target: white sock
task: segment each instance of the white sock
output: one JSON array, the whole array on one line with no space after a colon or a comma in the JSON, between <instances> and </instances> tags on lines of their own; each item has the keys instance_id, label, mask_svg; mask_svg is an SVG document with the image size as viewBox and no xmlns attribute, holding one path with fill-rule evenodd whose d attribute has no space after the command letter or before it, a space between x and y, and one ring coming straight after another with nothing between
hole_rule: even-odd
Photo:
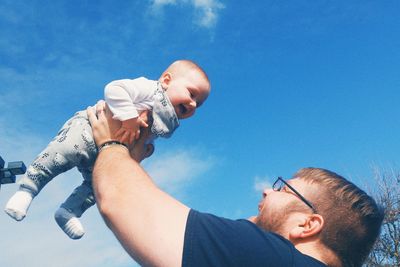
<instances>
[{"instance_id":1,"label":"white sock","mask_svg":"<svg viewBox=\"0 0 400 267\"><path fill-rule=\"evenodd\" d=\"M21 221L26 215L28 209L33 199L33 197L31 193L25 191L19 190L11 197L7 203L5 208L5 212L14 219L18 221Z\"/></svg>"},{"instance_id":2,"label":"white sock","mask_svg":"<svg viewBox=\"0 0 400 267\"><path fill-rule=\"evenodd\" d=\"M64 232L72 239L79 239L83 236L85 232L80 220L67 210L61 207L56 211L55 215L55 219L57 223Z\"/></svg>"},{"instance_id":3,"label":"white sock","mask_svg":"<svg viewBox=\"0 0 400 267\"><path fill-rule=\"evenodd\" d=\"M77 239L81 238L84 234L85 233L83 227L78 218L74 217L67 222L64 229L63 229L66 234L72 239Z\"/></svg>"}]
</instances>

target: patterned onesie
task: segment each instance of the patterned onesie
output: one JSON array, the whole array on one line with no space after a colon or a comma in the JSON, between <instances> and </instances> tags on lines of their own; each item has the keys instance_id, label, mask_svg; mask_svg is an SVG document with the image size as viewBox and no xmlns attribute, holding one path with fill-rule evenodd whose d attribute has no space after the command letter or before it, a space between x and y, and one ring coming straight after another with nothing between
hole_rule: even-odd
<instances>
[{"instance_id":1,"label":"patterned onesie","mask_svg":"<svg viewBox=\"0 0 400 267\"><path fill-rule=\"evenodd\" d=\"M92 130L87 116L86 111L79 111L65 123L57 135L49 144L38 156L28 168L26 174L20 181L20 186L31 191L36 195L40 192L43 187L56 176L75 167L80 171L84 179L83 183L75 189L73 193L68 198L61 206L78 217L87 209L95 203L93 192L91 185L93 166L98 153L96 145L93 139Z\"/></svg>"}]
</instances>

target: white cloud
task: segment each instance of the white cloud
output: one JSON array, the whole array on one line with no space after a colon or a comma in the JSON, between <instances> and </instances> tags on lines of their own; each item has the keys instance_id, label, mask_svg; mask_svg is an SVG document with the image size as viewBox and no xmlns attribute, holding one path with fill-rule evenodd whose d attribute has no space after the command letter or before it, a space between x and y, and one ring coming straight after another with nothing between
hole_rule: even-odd
<instances>
[{"instance_id":1,"label":"white cloud","mask_svg":"<svg viewBox=\"0 0 400 267\"><path fill-rule=\"evenodd\" d=\"M187 4L194 8L195 15L194 19L194 23L201 27L207 28L211 28L215 26L217 22L219 14L219 11L225 7L222 3L217 0L153 0L151 5L151 9L154 13L159 14L164 6L169 5L175 5L180 4L182 5Z\"/></svg>"},{"instance_id":2,"label":"white cloud","mask_svg":"<svg viewBox=\"0 0 400 267\"><path fill-rule=\"evenodd\" d=\"M149 162L145 162L144 166L158 186L171 193L175 193L181 190L185 186L189 184L194 179L210 169L214 164L212 158L204 159L199 156L199 153L193 150L191 151L177 150L154 156Z\"/></svg>"},{"instance_id":3,"label":"white cloud","mask_svg":"<svg viewBox=\"0 0 400 267\"><path fill-rule=\"evenodd\" d=\"M106 227L95 207L88 211L82 218L86 231L86 235L81 240L70 240L58 227L53 218L54 209L45 208L52 199L45 199L49 195L42 195L40 198L36 199L27 217L22 222L15 222L3 213L0 220L3 229L1 236L2 240L0 248L3 252L0 261L1 266L17 267L21 266L42 267L62 266L66 267L79 266L93 267L102 266L128 266L132 261L126 253L125 253L112 234Z\"/></svg>"},{"instance_id":4,"label":"white cloud","mask_svg":"<svg viewBox=\"0 0 400 267\"><path fill-rule=\"evenodd\" d=\"M154 0L153 3L154 6L161 6L169 4L176 4L176 0Z\"/></svg>"},{"instance_id":5,"label":"white cloud","mask_svg":"<svg viewBox=\"0 0 400 267\"><path fill-rule=\"evenodd\" d=\"M208 28L215 26L216 23L218 18L218 12L225 7L224 6L224 5L218 1L212 0L194 0L190 2L192 2L199 13L197 21L197 23L201 26Z\"/></svg>"},{"instance_id":6,"label":"white cloud","mask_svg":"<svg viewBox=\"0 0 400 267\"><path fill-rule=\"evenodd\" d=\"M271 183L267 180L269 180L268 177L262 177L256 176L254 179L254 185L253 187L256 192L261 192L266 188L271 188Z\"/></svg>"}]
</instances>

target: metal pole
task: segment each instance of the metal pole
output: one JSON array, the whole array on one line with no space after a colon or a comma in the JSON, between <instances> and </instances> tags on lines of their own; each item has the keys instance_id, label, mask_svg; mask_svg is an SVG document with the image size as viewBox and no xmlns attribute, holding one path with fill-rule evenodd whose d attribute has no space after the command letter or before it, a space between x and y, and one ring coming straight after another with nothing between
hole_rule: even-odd
<instances>
[{"instance_id":1,"label":"metal pole","mask_svg":"<svg viewBox=\"0 0 400 267\"><path fill-rule=\"evenodd\" d=\"M6 168L4 168L5 164L5 162L1 156L0 157L0 187L1 185L2 184L15 183L16 179L16 175L24 174L26 172L26 168L25 164L21 161L19 161L9 162Z\"/></svg>"}]
</instances>

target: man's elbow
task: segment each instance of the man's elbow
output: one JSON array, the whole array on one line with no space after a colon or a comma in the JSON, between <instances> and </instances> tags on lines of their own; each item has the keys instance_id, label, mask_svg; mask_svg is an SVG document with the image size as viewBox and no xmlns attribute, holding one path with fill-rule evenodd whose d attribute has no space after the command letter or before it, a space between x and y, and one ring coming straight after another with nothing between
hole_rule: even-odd
<instances>
[{"instance_id":1,"label":"man's elbow","mask_svg":"<svg viewBox=\"0 0 400 267\"><path fill-rule=\"evenodd\" d=\"M101 215L109 227L110 227L109 223L115 218L115 214L118 210L118 199L116 195L111 192L106 192L108 193L97 195L97 199L96 200L98 209Z\"/></svg>"}]
</instances>

